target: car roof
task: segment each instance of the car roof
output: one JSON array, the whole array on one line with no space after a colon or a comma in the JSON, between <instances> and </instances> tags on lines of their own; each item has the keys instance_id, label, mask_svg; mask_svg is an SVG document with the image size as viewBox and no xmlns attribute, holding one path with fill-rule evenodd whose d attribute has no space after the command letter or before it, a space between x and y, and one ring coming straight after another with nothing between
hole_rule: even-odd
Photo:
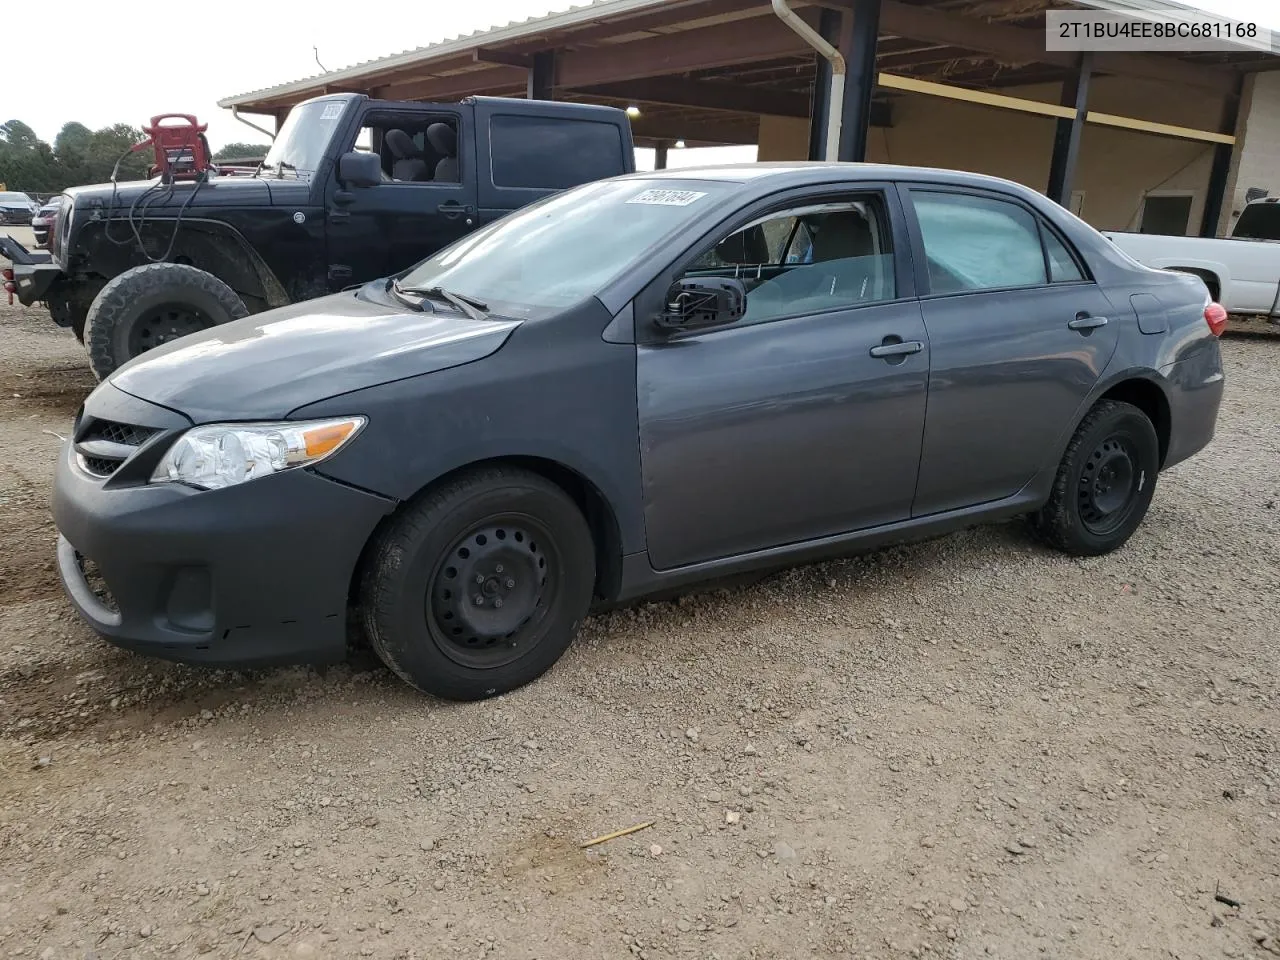
<instances>
[{"instance_id":1,"label":"car roof","mask_svg":"<svg viewBox=\"0 0 1280 960\"><path fill-rule=\"evenodd\" d=\"M1001 178L950 169L875 163L804 161L773 161L669 168L661 171L637 172L622 179L704 180L731 183L760 183L770 180L779 181L773 185L799 186L837 181L858 182L915 180L977 187L1025 190L1029 188Z\"/></svg>"}]
</instances>

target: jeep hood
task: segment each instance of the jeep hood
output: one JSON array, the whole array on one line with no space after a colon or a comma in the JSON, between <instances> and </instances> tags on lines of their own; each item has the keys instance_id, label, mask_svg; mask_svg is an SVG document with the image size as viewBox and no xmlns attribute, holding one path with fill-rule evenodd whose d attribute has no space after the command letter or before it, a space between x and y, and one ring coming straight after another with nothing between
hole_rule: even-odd
<instances>
[{"instance_id":1,"label":"jeep hood","mask_svg":"<svg viewBox=\"0 0 1280 960\"><path fill-rule=\"evenodd\" d=\"M227 206L266 206L305 202L310 190L310 181L291 177L278 179L270 176L214 176L201 185L192 198L193 182L179 182L171 187L161 185L158 179L120 183L114 189L110 183L68 189L66 193L73 199L76 209L82 213L96 208L113 210L116 217L125 217L136 200L149 191L145 204L147 217L162 211L176 210L190 200L188 209Z\"/></svg>"},{"instance_id":2,"label":"jeep hood","mask_svg":"<svg viewBox=\"0 0 1280 960\"><path fill-rule=\"evenodd\" d=\"M299 303L259 314L193 334L143 354L121 367L106 381L128 394L184 414L197 424L225 420L283 419L297 408L338 395L479 360L499 349L520 322L504 320L476 321L448 312L424 312L379 300L379 294L366 295L348 292Z\"/></svg>"}]
</instances>

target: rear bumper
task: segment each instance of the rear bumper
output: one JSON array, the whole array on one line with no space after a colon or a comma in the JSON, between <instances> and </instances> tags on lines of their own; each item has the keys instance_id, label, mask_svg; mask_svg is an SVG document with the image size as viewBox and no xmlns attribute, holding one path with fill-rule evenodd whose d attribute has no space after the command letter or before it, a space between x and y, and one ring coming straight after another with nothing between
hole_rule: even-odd
<instances>
[{"instance_id":1,"label":"rear bumper","mask_svg":"<svg viewBox=\"0 0 1280 960\"><path fill-rule=\"evenodd\" d=\"M59 572L69 598L90 627L111 642L129 650L176 661L233 666L336 662L347 654L346 619L350 585L363 547L392 502L298 469L222 490L200 491L174 484L114 487L80 469L69 443L59 455L52 508L59 533L57 556Z\"/></svg>"},{"instance_id":2,"label":"rear bumper","mask_svg":"<svg viewBox=\"0 0 1280 960\"><path fill-rule=\"evenodd\" d=\"M1219 342L1215 339L1205 349L1161 369L1168 387L1166 394L1170 405L1170 431L1169 446L1163 467L1168 468L1189 458L1205 448L1213 439L1225 385Z\"/></svg>"}]
</instances>

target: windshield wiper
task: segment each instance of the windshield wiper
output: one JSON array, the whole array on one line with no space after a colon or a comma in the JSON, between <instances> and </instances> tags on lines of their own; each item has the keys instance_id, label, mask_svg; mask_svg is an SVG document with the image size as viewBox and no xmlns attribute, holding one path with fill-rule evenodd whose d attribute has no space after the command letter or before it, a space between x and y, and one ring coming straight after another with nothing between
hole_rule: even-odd
<instances>
[{"instance_id":1,"label":"windshield wiper","mask_svg":"<svg viewBox=\"0 0 1280 960\"><path fill-rule=\"evenodd\" d=\"M439 286L423 288L401 286L398 281L393 281L393 291L399 295L417 295L427 299L444 300L476 322L489 320L488 304L475 298L447 290Z\"/></svg>"}]
</instances>

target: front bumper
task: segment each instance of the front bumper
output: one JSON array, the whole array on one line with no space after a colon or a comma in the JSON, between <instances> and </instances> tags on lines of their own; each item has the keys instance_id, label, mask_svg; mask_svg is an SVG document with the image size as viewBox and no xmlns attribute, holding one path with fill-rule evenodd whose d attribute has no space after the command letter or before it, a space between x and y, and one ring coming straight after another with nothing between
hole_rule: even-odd
<instances>
[{"instance_id":1,"label":"front bumper","mask_svg":"<svg viewBox=\"0 0 1280 960\"><path fill-rule=\"evenodd\" d=\"M92 628L111 642L129 650L178 661L233 666L336 662L346 655L346 617L350 585L360 554L380 519L394 507L393 502L299 469L217 491L199 491L176 484L118 485L85 472L70 444L64 445L55 476L53 512L59 533L58 568L69 598ZM147 443L166 444L181 430L176 428Z\"/></svg>"},{"instance_id":2,"label":"front bumper","mask_svg":"<svg viewBox=\"0 0 1280 960\"><path fill-rule=\"evenodd\" d=\"M62 276L62 270L54 263L44 263L20 264L15 263L13 267L18 299L25 306L48 299L49 292Z\"/></svg>"}]
</instances>

